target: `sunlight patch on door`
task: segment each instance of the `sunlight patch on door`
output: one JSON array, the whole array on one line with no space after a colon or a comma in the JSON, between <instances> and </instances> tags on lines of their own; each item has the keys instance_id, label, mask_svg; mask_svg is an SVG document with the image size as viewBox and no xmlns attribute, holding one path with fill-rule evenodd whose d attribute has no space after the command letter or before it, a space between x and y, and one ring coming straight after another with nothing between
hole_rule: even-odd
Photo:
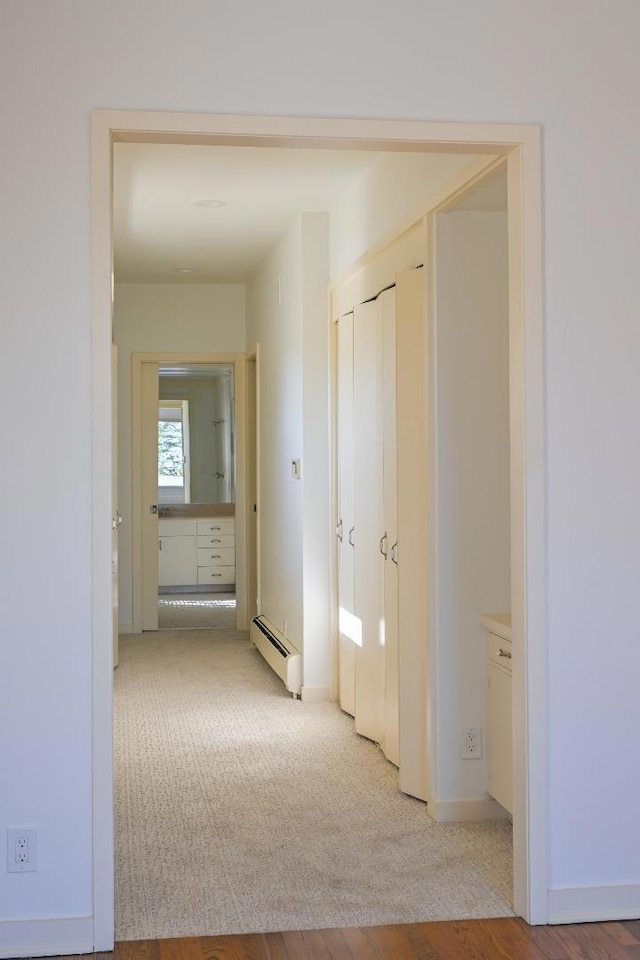
<instances>
[{"instance_id":1,"label":"sunlight patch on door","mask_svg":"<svg viewBox=\"0 0 640 960\"><path fill-rule=\"evenodd\" d=\"M341 607L339 609L339 632L349 639L357 646L362 647L362 621L358 617Z\"/></svg>"}]
</instances>

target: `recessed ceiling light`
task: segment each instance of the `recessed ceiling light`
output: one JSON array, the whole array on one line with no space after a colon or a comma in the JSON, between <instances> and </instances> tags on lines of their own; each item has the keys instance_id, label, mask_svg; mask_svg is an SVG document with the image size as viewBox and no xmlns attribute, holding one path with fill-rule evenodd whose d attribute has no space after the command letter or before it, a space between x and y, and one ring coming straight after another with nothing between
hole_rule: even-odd
<instances>
[{"instance_id":1,"label":"recessed ceiling light","mask_svg":"<svg viewBox=\"0 0 640 960\"><path fill-rule=\"evenodd\" d=\"M175 267L174 272L181 274L191 274L199 272L199 268L189 267Z\"/></svg>"},{"instance_id":2,"label":"recessed ceiling light","mask_svg":"<svg viewBox=\"0 0 640 960\"><path fill-rule=\"evenodd\" d=\"M226 205L226 201L215 199L196 199L190 202L193 206L207 208L218 208L222 207Z\"/></svg>"}]
</instances>

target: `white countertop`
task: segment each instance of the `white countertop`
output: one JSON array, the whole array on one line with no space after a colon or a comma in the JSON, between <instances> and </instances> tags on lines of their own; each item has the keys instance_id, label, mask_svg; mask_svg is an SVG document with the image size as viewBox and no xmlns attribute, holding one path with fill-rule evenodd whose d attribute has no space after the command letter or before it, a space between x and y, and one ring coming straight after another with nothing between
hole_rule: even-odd
<instances>
[{"instance_id":1,"label":"white countertop","mask_svg":"<svg viewBox=\"0 0 640 960\"><path fill-rule=\"evenodd\" d=\"M503 638L508 640L512 640L512 622L511 613L489 613L480 615L480 620L483 626L490 631Z\"/></svg>"}]
</instances>

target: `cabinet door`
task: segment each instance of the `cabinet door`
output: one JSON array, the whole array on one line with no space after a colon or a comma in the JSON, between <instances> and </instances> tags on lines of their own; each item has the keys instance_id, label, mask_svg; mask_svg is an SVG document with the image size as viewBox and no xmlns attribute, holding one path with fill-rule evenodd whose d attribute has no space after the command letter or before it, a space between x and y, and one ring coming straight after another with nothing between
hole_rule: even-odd
<instances>
[{"instance_id":1,"label":"cabinet door","mask_svg":"<svg viewBox=\"0 0 640 960\"><path fill-rule=\"evenodd\" d=\"M399 698L398 675L398 575L395 557L397 538L396 426L396 358L395 289L390 289L381 294L382 308L382 383L383 421L383 488L384 518L383 527L386 557L384 564L384 644L385 666L385 717L383 748L386 758L399 766Z\"/></svg>"},{"instance_id":2,"label":"cabinet door","mask_svg":"<svg viewBox=\"0 0 640 960\"><path fill-rule=\"evenodd\" d=\"M354 548L352 544L354 523L353 517L353 312L338 319L337 434L338 460L338 573L339 637L338 659L339 681L339 701L342 709L353 716L355 712L355 645L360 642L360 626L355 617L354 598Z\"/></svg>"},{"instance_id":3,"label":"cabinet door","mask_svg":"<svg viewBox=\"0 0 640 960\"><path fill-rule=\"evenodd\" d=\"M158 541L158 582L160 586L194 585L197 581L197 569L196 560L195 537L191 536L180 536L160 537Z\"/></svg>"},{"instance_id":4,"label":"cabinet door","mask_svg":"<svg viewBox=\"0 0 640 960\"><path fill-rule=\"evenodd\" d=\"M512 812L512 682L510 673L492 661L488 661L487 720L487 751L488 791L507 811Z\"/></svg>"},{"instance_id":5,"label":"cabinet door","mask_svg":"<svg viewBox=\"0 0 640 960\"><path fill-rule=\"evenodd\" d=\"M380 744L384 740L385 686L384 615L384 559L380 549L380 539L383 533L382 382L382 300L378 299L358 306L354 309L354 386L353 390L354 430L354 541L355 545L354 589L355 613L362 626L362 641L355 651L355 724L357 732Z\"/></svg>"}]
</instances>

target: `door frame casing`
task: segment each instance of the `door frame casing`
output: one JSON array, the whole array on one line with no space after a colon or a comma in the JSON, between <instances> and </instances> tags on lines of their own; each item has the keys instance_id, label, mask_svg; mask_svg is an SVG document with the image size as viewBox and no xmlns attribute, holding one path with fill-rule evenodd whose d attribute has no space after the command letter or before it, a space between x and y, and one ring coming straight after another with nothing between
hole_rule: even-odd
<instances>
[{"instance_id":1,"label":"door frame casing","mask_svg":"<svg viewBox=\"0 0 640 960\"><path fill-rule=\"evenodd\" d=\"M246 422L247 426L245 437L247 483L246 488L247 493L245 506L246 524L246 621L248 626L253 617L261 614L260 542L260 379L260 345L258 342L254 352L247 355L246 360ZM255 594L252 599L249 592L255 589ZM250 534L252 523L254 527L254 535Z\"/></svg>"},{"instance_id":2,"label":"door frame casing","mask_svg":"<svg viewBox=\"0 0 640 960\"><path fill-rule=\"evenodd\" d=\"M143 620L143 549L141 492L142 480L142 363L151 363L159 365L218 364L233 365L234 370L235 438L235 511L236 563L236 628L242 630L246 629L246 444L245 438L246 426L246 358L245 354L196 351L136 351L131 354L131 470L132 496L131 500L132 524L132 613L134 634L142 632Z\"/></svg>"},{"instance_id":3,"label":"door frame casing","mask_svg":"<svg viewBox=\"0 0 640 960\"><path fill-rule=\"evenodd\" d=\"M492 154L506 157L509 183L510 345L513 463L517 468L512 479L512 521L517 521L511 542L521 555L520 582L513 586L514 639L520 640L520 654L514 657L514 741L518 746L514 777L514 907L530 924L547 922L548 854L546 619L547 615L546 546L544 360L540 128L536 125L453 123L367 119L228 116L202 114L96 110L92 114L91 300L92 318L92 485L93 893L94 950L111 950L114 942L114 834L113 825L111 535L111 401L110 368L112 329L112 154L114 141L387 150Z\"/></svg>"}]
</instances>

